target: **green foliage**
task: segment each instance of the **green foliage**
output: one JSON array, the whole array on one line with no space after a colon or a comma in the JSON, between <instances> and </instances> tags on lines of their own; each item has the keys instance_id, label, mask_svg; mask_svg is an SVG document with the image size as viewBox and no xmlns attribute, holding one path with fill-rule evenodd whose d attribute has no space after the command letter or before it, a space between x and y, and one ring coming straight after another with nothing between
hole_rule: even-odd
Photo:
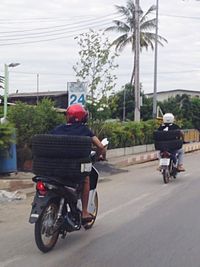
<instances>
[{"instance_id":1,"label":"green foliage","mask_svg":"<svg viewBox=\"0 0 200 267\"><path fill-rule=\"evenodd\" d=\"M92 122L95 121L104 121L110 118L111 116L111 111L109 106L107 102L107 97L102 97L99 101L95 100L94 99L93 104L89 102L90 103L86 103L86 107L89 111L90 115L91 120L92 118Z\"/></svg>"},{"instance_id":2,"label":"green foliage","mask_svg":"<svg viewBox=\"0 0 200 267\"><path fill-rule=\"evenodd\" d=\"M34 131L36 126L35 115L35 109L33 106L29 106L23 103L19 102L18 102L16 106L13 106L9 108L8 117L9 121L15 124L17 139L17 144L20 146L24 145L22 144L30 143L30 137L34 135L35 132Z\"/></svg>"},{"instance_id":3,"label":"green foliage","mask_svg":"<svg viewBox=\"0 0 200 267\"><path fill-rule=\"evenodd\" d=\"M101 139L105 137L106 137L110 140L109 147L110 149L117 148L126 147L145 144L149 144L153 142L153 131L158 127L157 122L153 120L148 120L150 121L140 122L135 122L131 121L127 122L107 122L100 124L95 124L93 125L93 129L98 137Z\"/></svg>"},{"instance_id":4,"label":"green foliage","mask_svg":"<svg viewBox=\"0 0 200 267\"><path fill-rule=\"evenodd\" d=\"M135 87L130 84L126 84L124 88L120 91L110 96L108 101L110 110L111 110L111 118L115 119L116 118L122 120L123 120L123 115L124 103L125 105L125 120L133 120L134 116L134 110L135 106L134 99L135 99L134 92L134 88ZM141 107L141 119L144 120L148 120L152 118L152 112L153 106L152 99L150 98L145 97L144 93L142 92L141 91L142 101L143 103Z\"/></svg>"},{"instance_id":5,"label":"green foliage","mask_svg":"<svg viewBox=\"0 0 200 267\"><path fill-rule=\"evenodd\" d=\"M14 143L14 136L13 138L14 130L13 125L9 123L4 123L6 124L0 124L0 150L3 149L9 148L10 144Z\"/></svg>"},{"instance_id":6,"label":"green foliage","mask_svg":"<svg viewBox=\"0 0 200 267\"><path fill-rule=\"evenodd\" d=\"M3 106L0 106L0 118L4 117L3 116Z\"/></svg>"},{"instance_id":7,"label":"green foliage","mask_svg":"<svg viewBox=\"0 0 200 267\"><path fill-rule=\"evenodd\" d=\"M144 121L148 120L152 118L153 108L153 99L151 98L147 98L144 94L143 96L143 102L141 108L141 119Z\"/></svg>"},{"instance_id":8,"label":"green foliage","mask_svg":"<svg viewBox=\"0 0 200 267\"><path fill-rule=\"evenodd\" d=\"M176 120L180 121L182 126L182 128L188 129L189 128L193 128L200 129L200 99L196 98L192 98L185 94L181 95L177 95L176 97L172 97L167 100L158 103L164 113L169 112L173 113L175 116Z\"/></svg>"},{"instance_id":9,"label":"green foliage","mask_svg":"<svg viewBox=\"0 0 200 267\"><path fill-rule=\"evenodd\" d=\"M36 106L32 106L19 102L16 105L9 108L8 116L8 120L14 124L17 132L17 144L20 148L31 144L31 139L33 135L41 133L46 133L56 125L63 121L63 116L57 113L53 108L53 103L50 99L45 99Z\"/></svg>"},{"instance_id":10,"label":"green foliage","mask_svg":"<svg viewBox=\"0 0 200 267\"><path fill-rule=\"evenodd\" d=\"M123 119L123 115L124 101L125 99L125 109L126 119L128 119L132 120L134 116L134 89L132 85L128 84L126 84L124 88L122 90L115 94L110 96L109 99L109 106L111 110L112 114L112 118L117 118L121 120Z\"/></svg>"},{"instance_id":11,"label":"green foliage","mask_svg":"<svg viewBox=\"0 0 200 267\"><path fill-rule=\"evenodd\" d=\"M174 114L177 123L178 122L182 128L189 129L193 128L200 129L200 99L196 98L192 98L185 94L181 95L177 95L176 97L171 97L167 100L158 103L163 113L167 113L170 112ZM134 95L131 84L127 84L124 90L120 91L114 95L110 96L108 101L111 113L111 118L116 119L122 120L123 116L124 94L125 89L125 102L126 120L132 120L134 111ZM148 98L141 92L142 97L143 101L141 108L141 117L142 121L146 121L152 119L153 102L153 98Z\"/></svg>"},{"instance_id":12,"label":"green foliage","mask_svg":"<svg viewBox=\"0 0 200 267\"><path fill-rule=\"evenodd\" d=\"M197 129L200 130L200 99L194 98L192 99L191 100L191 106L192 114L190 118L191 123L192 121L192 126Z\"/></svg>"},{"instance_id":13,"label":"green foliage","mask_svg":"<svg viewBox=\"0 0 200 267\"><path fill-rule=\"evenodd\" d=\"M64 122L64 116L57 113L55 109L53 108L53 104L54 104L51 100L47 99L43 99L36 107L35 110L36 114L37 126L37 133L46 133L50 130L55 127L55 125L59 124L63 122Z\"/></svg>"}]
</instances>

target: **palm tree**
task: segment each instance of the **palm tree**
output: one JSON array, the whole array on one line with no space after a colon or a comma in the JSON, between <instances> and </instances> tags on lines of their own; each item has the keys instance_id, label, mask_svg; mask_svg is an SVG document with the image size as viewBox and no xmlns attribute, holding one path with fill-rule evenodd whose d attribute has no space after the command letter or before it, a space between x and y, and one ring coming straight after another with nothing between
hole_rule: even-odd
<instances>
[{"instance_id":1,"label":"palm tree","mask_svg":"<svg viewBox=\"0 0 200 267\"><path fill-rule=\"evenodd\" d=\"M131 44L133 53L135 49L135 5L132 0L128 0L126 6L116 6L117 11L124 17L124 21L116 20L112 21L115 25L107 28L105 31L115 31L121 33L119 37L112 42L112 45L116 45L115 46L116 51L122 51L127 45ZM144 47L147 51L150 46L153 51L156 38L156 34L151 31L156 29L156 18L148 20L148 16L154 11L156 10L156 6L152 5L145 14L140 7L139 13L140 21L140 46L141 52ZM135 54L134 57L134 64L130 83L133 84L134 75L135 71ZM158 36L158 42L162 47L163 45L162 41L167 42L167 40L159 35Z\"/></svg>"}]
</instances>

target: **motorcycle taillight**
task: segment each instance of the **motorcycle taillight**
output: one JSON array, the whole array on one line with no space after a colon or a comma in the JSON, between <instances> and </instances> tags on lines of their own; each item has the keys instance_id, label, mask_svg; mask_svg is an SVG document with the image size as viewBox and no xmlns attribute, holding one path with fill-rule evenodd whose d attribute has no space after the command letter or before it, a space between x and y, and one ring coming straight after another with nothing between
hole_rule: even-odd
<instances>
[{"instance_id":1,"label":"motorcycle taillight","mask_svg":"<svg viewBox=\"0 0 200 267\"><path fill-rule=\"evenodd\" d=\"M40 194L45 195L47 191L47 190L43 182L42 181L38 181L36 185L36 189L38 190Z\"/></svg>"},{"instance_id":2,"label":"motorcycle taillight","mask_svg":"<svg viewBox=\"0 0 200 267\"><path fill-rule=\"evenodd\" d=\"M161 157L165 158L169 158L170 157L170 153L168 151L165 151L161 152Z\"/></svg>"}]
</instances>

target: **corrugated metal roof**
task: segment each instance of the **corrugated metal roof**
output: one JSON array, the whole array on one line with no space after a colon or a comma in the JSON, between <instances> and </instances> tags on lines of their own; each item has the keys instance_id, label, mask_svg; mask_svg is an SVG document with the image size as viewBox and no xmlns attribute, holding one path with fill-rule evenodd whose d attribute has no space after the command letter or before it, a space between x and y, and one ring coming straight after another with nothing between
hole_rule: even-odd
<instances>
[{"instance_id":1,"label":"corrugated metal roof","mask_svg":"<svg viewBox=\"0 0 200 267\"><path fill-rule=\"evenodd\" d=\"M58 96L65 95L69 92L65 91L49 91L47 92L40 92L36 93L38 92L30 93L17 93L9 94L9 98L27 97L31 97L44 96L42 97L49 96Z\"/></svg>"},{"instance_id":2,"label":"corrugated metal roof","mask_svg":"<svg viewBox=\"0 0 200 267\"><path fill-rule=\"evenodd\" d=\"M175 92L188 93L193 93L200 94L200 91L191 90L181 89L175 89L171 90L161 91L157 92L157 94L162 94ZM147 93L144 95L149 95L149 96L154 94L152 93Z\"/></svg>"}]
</instances>

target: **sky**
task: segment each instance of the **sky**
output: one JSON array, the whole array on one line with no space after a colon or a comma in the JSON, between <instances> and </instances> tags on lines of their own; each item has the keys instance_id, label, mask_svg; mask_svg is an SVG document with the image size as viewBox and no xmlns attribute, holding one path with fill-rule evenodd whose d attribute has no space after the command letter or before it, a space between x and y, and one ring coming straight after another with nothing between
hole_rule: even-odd
<instances>
[{"instance_id":1,"label":"sky","mask_svg":"<svg viewBox=\"0 0 200 267\"><path fill-rule=\"evenodd\" d=\"M77 0L43 0L39 2L31 0L0 0L0 75L4 75L4 64L17 63L21 64L14 68L9 68L9 93L21 92L36 92L38 87L40 92L49 91L63 91L67 90L67 82L72 82L76 80L72 66L79 60L78 53L79 47L74 37L81 33L86 32L91 28L95 30L104 29L112 24L112 19L120 19L119 15L116 11L115 5L126 5L126 0L89 0L85 1ZM169 41L164 47L158 46L158 65L157 90L162 91L180 89L200 91L200 1L190 0L159 0L159 26L158 33ZM140 80L144 93L149 93L153 92L154 82L154 52L150 50L144 51L140 54ZM133 55L129 46L120 55L117 60L119 67L116 72L118 78L115 91L120 90L121 86L130 81L133 59ZM156 5L156 0L140 0L140 6L144 12L152 5ZM111 42L117 35L109 34ZM0 94L4 93L0 88Z\"/></svg>"}]
</instances>

